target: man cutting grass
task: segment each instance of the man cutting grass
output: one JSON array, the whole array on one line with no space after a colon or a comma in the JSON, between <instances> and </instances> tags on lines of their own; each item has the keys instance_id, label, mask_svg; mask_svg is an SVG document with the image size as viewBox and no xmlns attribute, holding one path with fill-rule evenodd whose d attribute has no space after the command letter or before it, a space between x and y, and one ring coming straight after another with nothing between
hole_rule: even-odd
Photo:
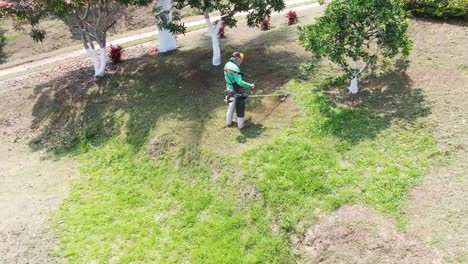
<instances>
[{"instance_id":1,"label":"man cutting grass","mask_svg":"<svg viewBox=\"0 0 468 264\"><path fill-rule=\"evenodd\" d=\"M247 96L244 91L244 89L255 88L255 84L251 84L244 81L242 78L243 75L240 69L240 65L245 57L243 53L239 52L234 52L231 57L229 61L224 68L224 72L227 92L226 99L229 105L226 117L226 125L231 127L233 120L234 108L236 111L238 128L241 129L245 127L245 121L244 117L245 111L245 100Z\"/></svg>"}]
</instances>

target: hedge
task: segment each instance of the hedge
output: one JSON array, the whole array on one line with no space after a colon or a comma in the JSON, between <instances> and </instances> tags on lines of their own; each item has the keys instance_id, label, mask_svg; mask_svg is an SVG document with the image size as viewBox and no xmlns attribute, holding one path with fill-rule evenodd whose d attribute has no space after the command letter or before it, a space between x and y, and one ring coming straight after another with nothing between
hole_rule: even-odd
<instances>
[{"instance_id":1,"label":"hedge","mask_svg":"<svg viewBox=\"0 0 468 264\"><path fill-rule=\"evenodd\" d=\"M430 17L442 18L447 19L455 18L468 19L468 0L401 0L408 11L415 16Z\"/></svg>"}]
</instances>

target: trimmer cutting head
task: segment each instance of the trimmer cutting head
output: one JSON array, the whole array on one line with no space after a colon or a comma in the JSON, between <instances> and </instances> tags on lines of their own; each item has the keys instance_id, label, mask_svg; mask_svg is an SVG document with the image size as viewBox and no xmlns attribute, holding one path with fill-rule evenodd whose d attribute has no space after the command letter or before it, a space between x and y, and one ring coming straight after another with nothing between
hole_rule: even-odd
<instances>
[{"instance_id":1,"label":"trimmer cutting head","mask_svg":"<svg viewBox=\"0 0 468 264\"><path fill-rule=\"evenodd\" d=\"M280 102L283 102L288 98L289 94L283 94L285 95L281 95L279 96Z\"/></svg>"}]
</instances>

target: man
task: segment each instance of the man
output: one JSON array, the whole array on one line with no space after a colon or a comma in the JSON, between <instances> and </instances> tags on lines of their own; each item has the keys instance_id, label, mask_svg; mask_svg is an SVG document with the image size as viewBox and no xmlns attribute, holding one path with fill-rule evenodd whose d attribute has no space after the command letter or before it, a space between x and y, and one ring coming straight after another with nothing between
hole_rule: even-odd
<instances>
[{"instance_id":1,"label":"man","mask_svg":"<svg viewBox=\"0 0 468 264\"><path fill-rule=\"evenodd\" d=\"M240 69L240 65L244 58L244 54L239 52L234 52L228 63L225 65L224 70L226 84L227 90L227 94L226 98L229 105L226 118L226 122L227 126L232 126L233 120L234 108L236 111L238 128L240 129L244 128L245 124L244 116L245 112L245 100L248 96L244 93L244 89L255 88L255 85L243 81L242 77L243 75Z\"/></svg>"}]
</instances>

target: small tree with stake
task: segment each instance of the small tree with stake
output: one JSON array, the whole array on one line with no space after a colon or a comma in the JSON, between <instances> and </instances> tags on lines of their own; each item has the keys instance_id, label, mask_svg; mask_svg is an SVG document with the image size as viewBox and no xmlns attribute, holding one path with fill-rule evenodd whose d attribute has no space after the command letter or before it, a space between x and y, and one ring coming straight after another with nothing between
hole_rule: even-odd
<instances>
[{"instance_id":1,"label":"small tree with stake","mask_svg":"<svg viewBox=\"0 0 468 264\"><path fill-rule=\"evenodd\" d=\"M412 43L408 34L409 21L405 18L406 14L398 0L333 0L328 7L324 15L318 19L316 24L300 27L300 43L318 59L325 57L338 64L353 79L349 88L351 93L358 93L357 78L368 65L376 65L380 62L388 62L400 53L407 58L412 47ZM359 72L357 65L361 60L365 65Z\"/></svg>"}]
</instances>

